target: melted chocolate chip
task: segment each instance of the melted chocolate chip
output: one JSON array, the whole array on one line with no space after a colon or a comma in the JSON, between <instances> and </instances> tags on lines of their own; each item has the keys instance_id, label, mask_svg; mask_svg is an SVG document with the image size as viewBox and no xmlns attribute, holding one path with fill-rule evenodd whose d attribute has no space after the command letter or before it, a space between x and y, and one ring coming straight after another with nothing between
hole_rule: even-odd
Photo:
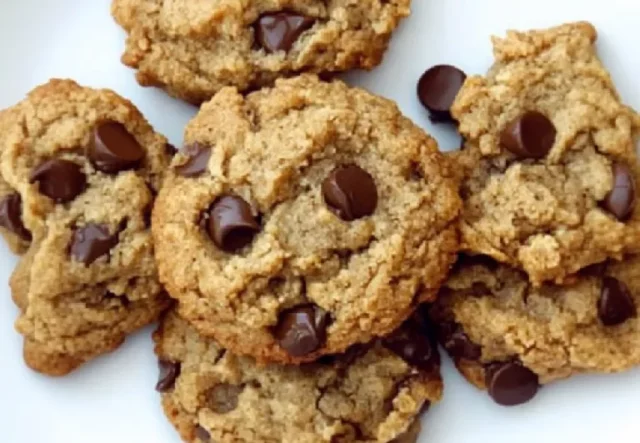
<instances>
[{"instance_id":1,"label":"melted chocolate chip","mask_svg":"<svg viewBox=\"0 0 640 443\"><path fill-rule=\"evenodd\" d=\"M614 187L601 203L603 208L613 215L619 220L624 221L630 217L635 207L636 201L636 184L631 170L626 164L620 163L614 163L612 168Z\"/></svg>"},{"instance_id":2,"label":"melted chocolate chip","mask_svg":"<svg viewBox=\"0 0 640 443\"><path fill-rule=\"evenodd\" d=\"M609 262L605 261L606 262L596 263L588 266L584 268L579 271L580 275L588 277L603 277L606 272Z\"/></svg>"},{"instance_id":3,"label":"melted chocolate chip","mask_svg":"<svg viewBox=\"0 0 640 443\"><path fill-rule=\"evenodd\" d=\"M17 192L6 196L0 200L0 225L9 231L26 241L31 241L31 234L25 227L22 221L22 202L21 197Z\"/></svg>"},{"instance_id":4,"label":"melted chocolate chip","mask_svg":"<svg viewBox=\"0 0 640 443\"><path fill-rule=\"evenodd\" d=\"M489 394L498 405L511 406L524 403L532 399L536 394L539 388L539 380L537 375L517 361L512 361L508 362L501 362L488 365L485 371L486 377L486 383Z\"/></svg>"},{"instance_id":5,"label":"melted chocolate chip","mask_svg":"<svg viewBox=\"0 0 640 443\"><path fill-rule=\"evenodd\" d=\"M118 122L109 121L101 123L94 128L93 137L87 149L87 156L95 167L97 169L108 174L114 174L118 172L137 168L140 164L146 153L134 136L129 133L124 125Z\"/></svg>"},{"instance_id":6,"label":"melted chocolate chip","mask_svg":"<svg viewBox=\"0 0 640 443\"><path fill-rule=\"evenodd\" d=\"M605 326L614 326L619 325L625 322L629 319L637 316L637 309L633 298L626 284L612 277L603 277L601 293L598 303L598 314L601 321Z\"/></svg>"},{"instance_id":7,"label":"melted chocolate chip","mask_svg":"<svg viewBox=\"0 0 640 443\"><path fill-rule=\"evenodd\" d=\"M177 148L172 144L170 143L166 143L165 146L165 150L166 154L172 157L176 155L178 152Z\"/></svg>"},{"instance_id":8,"label":"melted chocolate chip","mask_svg":"<svg viewBox=\"0 0 640 443\"><path fill-rule=\"evenodd\" d=\"M411 365L423 370L432 370L440 364L440 357L435 343L422 329L422 327L410 319L398 330L384 340L384 346Z\"/></svg>"},{"instance_id":9,"label":"melted chocolate chip","mask_svg":"<svg viewBox=\"0 0 640 443\"><path fill-rule=\"evenodd\" d=\"M183 152L189 159L183 164L175 168L177 173L185 177L195 177L200 175L207 170L209 161L211 156L211 147L200 143L195 143L185 147Z\"/></svg>"},{"instance_id":10,"label":"melted chocolate chip","mask_svg":"<svg viewBox=\"0 0 640 443\"><path fill-rule=\"evenodd\" d=\"M256 235L260 230L260 226L256 220L252 213L251 207L243 198L236 196L223 196L214 203L209 210L209 216L206 222L206 227L211 238L218 247L226 252L233 253L243 248L251 243Z\"/></svg>"},{"instance_id":11,"label":"melted chocolate chip","mask_svg":"<svg viewBox=\"0 0 640 443\"><path fill-rule=\"evenodd\" d=\"M481 357L481 350L480 346L473 342L461 328L460 325L453 322L447 322L439 325L438 328L438 337L443 346L452 357L475 361Z\"/></svg>"},{"instance_id":12,"label":"melted chocolate chip","mask_svg":"<svg viewBox=\"0 0 640 443\"><path fill-rule=\"evenodd\" d=\"M198 425L195 429L194 433L195 437L201 441L203 443L210 443L211 441L210 433L204 428L202 426Z\"/></svg>"},{"instance_id":13,"label":"melted chocolate chip","mask_svg":"<svg viewBox=\"0 0 640 443\"><path fill-rule=\"evenodd\" d=\"M86 190L87 179L80 166L73 162L61 159L52 159L46 161L38 166L31 172L30 179L31 183L37 182L39 186L39 192L59 203L65 203L70 201Z\"/></svg>"},{"instance_id":14,"label":"melted chocolate chip","mask_svg":"<svg viewBox=\"0 0 640 443\"><path fill-rule=\"evenodd\" d=\"M278 324L274 330L274 336L281 347L291 355L295 357L301 357L311 353L322 347L326 339L326 331L328 324L328 314L318 306L314 305L302 305L283 312L280 315Z\"/></svg>"},{"instance_id":15,"label":"melted chocolate chip","mask_svg":"<svg viewBox=\"0 0 640 443\"><path fill-rule=\"evenodd\" d=\"M557 132L555 127L551 121L542 113L535 111L528 111L523 114L511 122L503 131L501 135L501 145L506 149L520 158L530 158L537 159L545 157L552 148L555 142Z\"/></svg>"},{"instance_id":16,"label":"melted chocolate chip","mask_svg":"<svg viewBox=\"0 0 640 443\"><path fill-rule=\"evenodd\" d=\"M420 101L430 114L430 119L435 123L450 123L454 122L450 110L456 98L466 79L466 74L458 68L448 65L437 65L426 71L421 77L418 83L417 92Z\"/></svg>"},{"instance_id":17,"label":"melted chocolate chip","mask_svg":"<svg viewBox=\"0 0 640 443\"><path fill-rule=\"evenodd\" d=\"M326 204L341 218L346 221L351 221L368 216L374 213L376 208L378 199L377 188L373 178L368 172L356 165L348 165L336 168L331 173L323 182L322 187L323 196Z\"/></svg>"},{"instance_id":18,"label":"melted chocolate chip","mask_svg":"<svg viewBox=\"0 0 640 443\"><path fill-rule=\"evenodd\" d=\"M293 12L285 12L268 13L261 16L254 25L255 35L257 44L268 52L285 51L289 51L302 33L311 28L315 22L315 19Z\"/></svg>"},{"instance_id":19,"label":"melted chocolate chip","mask_svg":"<svg viewBox=\"0 0 640 443\"><path fill-rule=\"evenodd\" d=\"M174 388L175 382L177 378L180 374L181 368L180 362L176 362L164 360L159 360L159 377L158 381L156 385L156 390L161 393L169 392Z\"/></svg>"},{"instance_id":20,"label":"melted chocolate chip","mask_svg":"<svg viewBox=\"0 0 640 443\"><path fill-rule=\"evenodd\" d=\"M232 411L237 408L239 395L243 392L243 387L226 383L222 383L215 386L207 392L207 406L214 412L218 414L225 414Z\"/></svg>"},{"instance_id":21,"label":"melted chocolate chip","mask_svg":"<svg viewBox=\"0 0 640 443\"><path fill-rule=\"evenodd\" d=\"M89 265L102 256L107 255L113 247L117 246L119 233L110 234L108 226L100 224L91 223L75 230L70 247L70 255L79 262Z\"/></svg>"}]
</instances>

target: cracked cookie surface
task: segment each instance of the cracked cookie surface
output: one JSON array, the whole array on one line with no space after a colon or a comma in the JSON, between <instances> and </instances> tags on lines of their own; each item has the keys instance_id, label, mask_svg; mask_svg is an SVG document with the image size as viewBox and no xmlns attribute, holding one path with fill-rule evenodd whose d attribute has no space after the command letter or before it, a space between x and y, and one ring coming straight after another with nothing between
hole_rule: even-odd
<instances>
[{"instance_id":1,"label":"cracked cookie surface","mask_svg":"<svg viewBox=\"0 0 640 443\"><path fill-rule=\"evenodd\" d=\"M3 113L1 118L3 131L0 140L0 197L3 203L10 197L20 204L4 205L0 222L9 241L18 252L25 252L11 278L12 297L22 312L15 326L24 337L24 359L35 370L52 375L64 375L83 363L120 345L127 334L155 320L168 303L168 298L159 282L153 256L153 246L149 223L151 207L169 161L166 150L166 139L155 132L132 104L110 91L84 88L69 80L54 80L34 90L21 102Z\"/></svg>"},{"instance_id":2,"label":"cracked cookie surface","mask_svg":"<svg viewBox=\"0 0 640 443\"><path fill-rule=\"evenodd\" d=\"M449 163L437 149L436 142L405 118L391 102L339 82L325 83L310 75L278 81L275 86L244 97L232 88L225 89L204 106L186 130L184 151L174 158L173 171L158 198L153 215L153 230L161 279L171 295L179 301L179 312L204 335L213 337L234 353L253 355L257 360L296 363L343 351L353 344L368 342L397 328L421 302L433 299L455 256L458 244L456 224L460 204Z\"/></svg>"},{"instance_id":3,"label":"cracked cookie surface","mask_svg":"<svg viewBox=\"0 0 640 443\"><path fill-rule=\"evenodd\" d=\"M512 399L527 400L517 388L527 389L530 396L536 393L538 383L545 384L580 373L610 373L626 370L640 363L640 320L637 316L637 309L640 305L640 256L631 256L620 262L611 262L590 266L564 285L546 284L540 287L533 286L522 272L488 259L462 257L430 312L432 321L436 322L440 340L467 379L480 388L489 389L499 400ZM506 368L507 375L511 371L511 380L521 380L510 393L506 388L508 378L495 378L496 368Z\"/></svg>"},{"instance_id":4,"label":"cracked cookie surface","mask_svg":"<svg viewBox=\"0 0 640 443\"><path fill-rule=\"evenodd\" d=\"M410 0L362 0L355 2L348 0L255 0L249 1L227 0L204 1L184 0L113 0L111 13L128 34L123 62L136 69L139 83L146 86L161 86L173 95L194 103L200 103L209 99L224 86L234 86L242 90L256 89L272 84L276 78L290 76L303 72L330 73L359 68L370 69L379 64L393 31L410 11Z\"/></svg>"},{"instance_id":5,"label":"cracked cookie surface","mask_svg":"<svg viewBox=\"0 0 640 443\"><path fill-rule=\"evenodd\" d=\"M390 442L415 443L419 429L419 414L442 396L442 382L439 375L439 359L435 344L419 348L430 353L421 363L421 369L409 364L401 357L378 342L320 362L298 366L258 366L250 357L238 357L226 351L212 340L201 336L173 311L166 315L154 337L162 373L158 385L166 415L187 443L219 443L261 442L298 443L345 442ZM411 328L411 334L420 334L425 331Z\"/></svg>"},{"instance_id":6,"label":"cracked cookie surface","mask_svg":"<svg viewBox=\"0 0 640 443\"><path fill-rule=\"evenodd\" d=\"M461 190L464 202L462 226L462 248L471 253L490 255L497 260L525 270L536 285L551 280L559 283L585 266L636 251L640 242L640 207L635 205L636 187L640 173L635 151L640 129L640 116L622 104L609 75L597 57L595 50L596 30L589 23L573 23L545 30L526 32L509 32L506 38L493 40L496 61L486 77L474 76L467 79L452 108L452 113L459 122L459 130L466 141L461 152L454 154L465 173Z\"/></svg>"}]
</instances>

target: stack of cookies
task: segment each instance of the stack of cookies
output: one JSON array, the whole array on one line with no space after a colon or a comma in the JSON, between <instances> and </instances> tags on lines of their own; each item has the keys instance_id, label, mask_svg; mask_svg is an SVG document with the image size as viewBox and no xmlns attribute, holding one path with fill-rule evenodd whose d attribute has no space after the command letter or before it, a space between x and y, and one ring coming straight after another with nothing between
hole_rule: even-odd
<instances>
[{"instance_id":1,"label":"stack of cookies","mask_svg":"<svg viewBox=\"0 0 640 443\"><path fill-rule=\"evenodd\" d=\"M439 152L436 142L400 113L395 103L327 78L344 70L377 66L395 27L409 12L409 0L208 2L144 0L113 0L112 14L128 35L123 62L135 68L140 84L162 87L170 94L201 106L186 128L181 151L155 132L131 103L110 91L84 88L69 80L53 80L31 92L25 100L0 114L0 231L21 259L11 278L12 295L21 312L16 328L24 337L24 358L29 367L48 375L64 375L93 358L116 349L133 330L160 320L154 339L161 371L157 387L167 416L185 442L370 442L416 442L420 428L420 414L443 395L437 340L453 358L463 375L503 406L531 400L542 384L579 372L623 370L640 363L640 325L635 311L640 295L640 211L635 204L635 185L640 169L635 153L640 117L622 103L593 49L596 33L591 24L579 23L528 33L514 33L494 41L496 62L486 77L469 77L451 65L431 68L419 82L418 95L435 122L457 122L465 147L448 157Z\"/></svg>"},{"instance_id":2,"label":"stack of cookies","mask_svg":"<svg viewBox=\"0 0 640 443\"><path fill-rule=\"evenodd\" d=\"M505 39L493 39L496 62L487 75L467 78L450 110L464 139L463 149L453 154L461 172L461 194L464 204L460 226L462 255L429 314L438 325L439 338L464 376L473 384L486 390L499 404L512 405L531 400L541 385L582 372L617 372L640 364L640 321L637 317L640 293L640 208L636 203L636 184L640 177L636 148L640 127L640 115L622 104L610 77L595 53L596 30L590 23L574 23L546 30L524 33L510 32ZM458 84L454 76L446 84Z\"/></svg>"}]
</instances>

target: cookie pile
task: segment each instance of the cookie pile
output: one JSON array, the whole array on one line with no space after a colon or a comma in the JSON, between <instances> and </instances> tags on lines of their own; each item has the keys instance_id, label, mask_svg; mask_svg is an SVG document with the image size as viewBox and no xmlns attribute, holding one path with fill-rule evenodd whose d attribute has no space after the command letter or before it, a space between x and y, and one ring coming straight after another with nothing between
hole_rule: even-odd
<instances>
[{"instance_id":1,"label":"cookie pile","mask_svg":"<svg viewBox=\"0 0 640 443\"><path fill-rule=\"evenodd\" d=\"M11 278L12 295L21 312L15 327L24 337L24 359L33 370L63 376L93 358L116 349L133 330L160 320L153 337L161 371L157 386L167 416L185 442L417 442L421 414L440 399L443 391L437 342L450 354L464 376L503 406L529 401L543 384L581 372L618 372L640 363L639 268L640 211L635 204L639 167L635 152L640 116L623 104L595 52L596 30L587 22L494 39L496 62L486 76L468 77L458 68L443 65L430 68L418 82L418 96L435 123L456 124L465 141L462 150L445 157L434 140L401 114L395 103L329 78L334 72L377 66L399 21L409 14L409 0L207 2L143 0L113 0L112 14L128 35L123 62L136 69L139 84L162 87L170 94L202 106L185 130L183 149L177 150L153 130L132 104L110 91L84 88L69 80L53 80L31 92L24 101L0 113L0 232L21 259Z\"/></svg>"},{"instance_id":2,"label":"cookie pile","mask_svg":"<svg viewBox=\"0 0 640 443\"><path fill-rule=\"evenodd\" d=\"M544 384L582 372L618 372L640 364L640 322L636 315L640 300L640 270L638 254L640 243L640 208L636 203L636 186L640 172L636 149L640 125L640 115L622 103L610 77L595 53L597 33L591 24L580 22L528 33L510 32L505 39L493 39L496 62L487 75L467 78L449 109L464 139L463 149L452 154L461 172L461 194L464 206L460 222L462 255L429 314L437 326L439 339L467 380L485 390L501 405L514 405L530 400ZM459 75L449 68L444 81L451 88L458 89Z\"/></svg>"}]
</instances>

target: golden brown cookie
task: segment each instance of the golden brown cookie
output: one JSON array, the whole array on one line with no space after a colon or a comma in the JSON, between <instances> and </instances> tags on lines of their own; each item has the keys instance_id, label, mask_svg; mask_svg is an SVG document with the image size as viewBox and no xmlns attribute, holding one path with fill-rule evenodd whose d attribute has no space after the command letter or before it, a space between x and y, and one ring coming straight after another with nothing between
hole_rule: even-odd
<instances>
[{"instance_id":1,"label":"golden brown cookie","mask_svg":"<svg viewBox=\"0 0 640 443\"><path fill-rule=\"evenodd\" d=\"M462 248L473 254L487 254L501 262L525 270L535 285L551 280L559 283L585 266L611 258L621 259L624 253L636 251L640 244L640 206L636 205L636 186L640 173L635 150L640 130L640 118L633 110L622 104L610 77L595 53L596 31L590 23L579 22L545 30L525 32L509 32L506 38L493 40L496 62L487 75L468 77L451 110L466 141L463 150L455 155L466 174L461 191L465 202L462 224Z\"/></svg>"},{"instance_id":2,"label":"golden brown cookie","mask_svg":"<svg viewBox=\"0 0 640 443\"><path fill-rule=\"evenodd\" d=\"M550 284L535 288L524 273L494 262L488 258L462 258L430 312L432 319L438 323L439 339L454 359L459 369L470 382L483 389L488 389L491 396L499 403L506 405L518 404L530 400L542 385L580 373L610 373L626 370L640 363L640 320L637 315L637 308L640 304L640 256L632 256L621 262L612 262L590 266L573 278L571 283L561 286Z\"/></svg>"},{"instance_id":3,"label":"golden brown cookie","mask_svg":"<svg viewBox=\"0 0 640 443\"><path fill-rule=\"evenodd\" d=\"M186 443L205 443L278 442L282 443L377 442L415 443L419 432L419 414L431 404L439 401L442 391L437 347L426 334L425 325L411 321L387 341L382 341L350 350L347 354L323 359L319 362L300 366L258 366L251 358L235 356L211 340L201 336L175 313L171 312L163 320L160 328L154 335L161 373L157 388L162 394L162 403L168 417Z\"/></svg>"},{"instance_id":4,"label":"golden brown cookie","mask_svg":"<svg viewBox=\"0 0 640 443\"><path fill-rule=\"evenodd\" d=\"M64 375L89 359L116 348L130 332L155 320L169 302L158 280L149 225L151 208L170 158L166 151L166 139L155 132L131 103L110 91L84 88L69 80L53 80L31 92L25 100L3 113L0 143L0 195L4 196L0 205L0 221L13 249L26 252L11 278L12 295L22 312L15 326L25 339L24 356L27 364L37 371L52 375ZM18 203L6 204L8 198Z\"/></svg>"},{"instance_id":5,"label":"golden brown cookie","mask_svg":"<svg viewBox=\"0 0 640 443\"><path fill-rule=\"evenodd\" d=\"M304 72L327 74L357 68L371 69L380 63L393 31L410 11L410 0L334 0L330 2L319 0L254 0L248 1L226 0L206 1L176 0L169 2L157 0L113 0L111 13L128 34L125 52L121 61L137 70L137 79L141 85L162 87L173 95L194 103L206 101L225 86L234 86L243 91L271 85L276 78L290 76Z\"/></svg>"},{"instance_id":6,"label":"golden brown cookie","mask_svg":"<svg viewBox=\"0 0 640 443\"><path fill-rule=\"evenodd\" d=\"M457 219L460 203L449 162L438 152L436 142L402 115L393 103L340 82L324 83L309 75L277 82L275 87L243 96L234 89L225 89L204 106L185 131L186 148L174 158L173 171L159 196L153 215L153 230L161 279L172 296L179 301L179 312L204 335L214 337L227 349L265 361L297 363L344 351L353 344L368 342L397 328L421 302L433 299L458 250Z\"/></svg>"}]
</instances>

